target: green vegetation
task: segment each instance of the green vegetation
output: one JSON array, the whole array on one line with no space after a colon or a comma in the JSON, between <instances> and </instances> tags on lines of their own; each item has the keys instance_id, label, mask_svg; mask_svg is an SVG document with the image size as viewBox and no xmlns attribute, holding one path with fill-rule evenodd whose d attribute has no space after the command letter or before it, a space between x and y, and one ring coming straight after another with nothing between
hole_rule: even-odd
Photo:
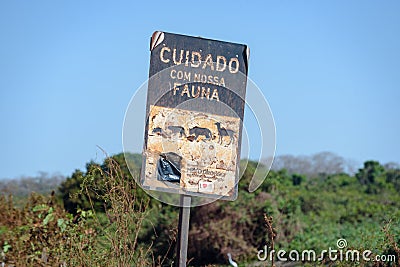
<instances>
[{"instance_id":1,"label":"green vegetation","mask_svg":"<svg viewBox=\"0 0 400 267\"><path fill-rule=\"evenodd\" d=\"M0 195L13 195L13 203L19 207L23 207L26 203L26 201L33 192L42 195L49 195L58 188L61 182L66 179L61 175L56 174L50 175L44 172L40 172L38 176L32 177L23 177L16 179L8 179L0 180Z\"/></svg>"},{"instance_id":2,"label":"green vegetation","mask_svg":"<svg viewBox=\"0 0 400 267\"><path fill-rule=\"evenodd\" d=\"M250 194L247 190L256 166L256 162L249 162L239 185L239 196L235 202L220 201L192 209L191 216L188 257L192 266L203 266L213 264L228 265L226 253L231 253L240 266L250 266L258 261L256 253L266 245L270 248L301 251L313 249L318 253L325 249L337 249L336 243L339 238L347 239L347 249L371 250L374 255L396 255L396 262L362 262L357 266L400 266L400 168L384 166L375 161L368 161L353 175L342 173L320 173L308 174L282 169L271 171L260 189ZM58 192L48 197L32 194L23 206L16 206L11 196L4 194L0 200L0 264L5 261L5 266L170 266L174 264L174 251L177 232L178 208L161 203L149 197L135 182L130 174L123 154L118 154L99 164L93 162L87 163L85 172L78 170L60 184ZM130 169L139 171L141 156L129 154L127 158ZM299 263L299 266L315 266L319 263ZM337 262L335 266L351 266L348 262ZM326 256L320 265L330 265L329 260ZM267 265L271 267L271 262L263 262Z\"/></svg>"}]
</instances>

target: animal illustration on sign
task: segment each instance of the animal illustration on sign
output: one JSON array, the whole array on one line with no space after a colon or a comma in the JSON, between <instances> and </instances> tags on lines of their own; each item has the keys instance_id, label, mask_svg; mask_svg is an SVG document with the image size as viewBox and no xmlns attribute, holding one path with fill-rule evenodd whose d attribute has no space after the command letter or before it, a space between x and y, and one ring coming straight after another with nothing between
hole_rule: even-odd
<instances>
[{"instance_id":1,"label":"animal illustration on sign","mask_svg":"<svg viewBox=\"0 0 400 267\"><path fill-rule=\"evenodd\" d=\"M211 131L207 128L197 127L196 125L196 127L189 129L189 135L193 135L195 136L194 140L197 140L199 136L203 135L207 141L211 139L212 135Z\"/></svg>"},{"instance_id":2,"label":"animal illustration on sign","mask_svg":"<svg viewBox=\"0 0 400 267\"><path fill-rule=\"evenodd\" d=\"M226 129L222 127L221 126L220 122L216 122L215 124L217 127L219 135L219 143L222 144L223 135L224 136L229 136L230 140L228 144L229 146L232 142L234 137L233 138L234 131L230 130L231 129Z\"/></svg>"},{"instance_id":3,"label":"animal illustration on sign","mask_svg":"<svg viewBox=\"0 0 400 267\"><path fill-rule=\"evenodd\" d=\"M186 137L185 129L181 126L169 126L167 127L169 131L169 132L164 131L161 127L157 127L152 130L152 134L160 135L164 137L168 137L169 138L174 135L179 134L179 137Z\"/></svg>"},{"instance_id":4,"label":"animal illustration on sign","mask_svg":"<svg viewBox=\"0 0 400 267\"><path fill-rule=\"evenodd\" d=\"M186 137L185 130L182 126L167 126L168 130L170 130L172 136L172 134L179 134L179 137Z\"/></svg>"},{"instance_id":5,"label":"animal illustration on sign","mask_svg":"<svg viewBox=\"0 0 400 267\"><path fill-rule=\"evenodd\" d=\"M190 129L189 130L189 136L186 135L185 128L181 126L171 125L167 127L169 132L165 132L162 128L158 127L154 128L152 131L153 134L161 135L165 137L170 137L174 135L179 135L179 137L183 137L190 141L195 141L201 136L205 137L204 141L208 141L211 139L215 139L210 129L196 126ZM229 136L229 143L226 145L230 145L234 139L234 132L233 130L222 127L220 122L216 122L214 123L217 127L219 138L218 143L222 145L224 136Z\"/></svg>"},{"instance_id":6,"label":"animal illustration on sign","mask_svg":"<svg viewBox=\"0 0 400 267\"><path fill-rule=\"evenodd\" d=\"M163 133L163 132L162 128L158 127L157 127L153 129L152 132L153 134L162 135Z\"/></svg>"}]
</instances>

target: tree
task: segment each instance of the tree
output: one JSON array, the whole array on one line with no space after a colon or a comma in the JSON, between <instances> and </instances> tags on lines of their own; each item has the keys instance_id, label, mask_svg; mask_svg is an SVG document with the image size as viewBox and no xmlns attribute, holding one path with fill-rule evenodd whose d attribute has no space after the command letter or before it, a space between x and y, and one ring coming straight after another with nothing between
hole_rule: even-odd
<instances>
[{"instance_id":1,"label":"tree","mask_svg":"<svg viewBox=\"0 0 400 267\"><path fill-rule=\"evenodd\" d=\"M383 166L381 166L379 162L375 161L366 161L363 168L359 170L357 174L356 172L356 177L361 184L364 185L374 184L376 180L376 178L384 172L384 170Z\"/></svg>"},{"instance_id":2,"label":"tree","mask_svg":"<svg viewBox=\"0 0 400 267\"><path fill-rule=\"evenodd\" d=\"M400 169L391 169L386 172L386 182L391 183L392 183L395 189L399 192L400 190Z\"/></svg>"},{"instance_id":3,"label":"tree","mask_svg":"<svg viewBox=\"0 0 400 267\"><path fill-rule=\"evenodd\" d=\"M292 182L294 186L298 186L302 184L302 181L303 183L306 179L306 177L304 175L294 174L292 176Z\"/></svg>"},{"instance_id":4,"label":"tree","mask_svg":"<svg viewBox=\"0 0 400 267\"><path fill-rule=\"evenodd\" d=\"M383 174L384 174L384 168L379 162L375 161L366 161L363 168L359 170L357 174L356 172L356 177L360 183L362 185L366 186L366 192L369 193L373 193L375 194L379 192L382 185L382 184L377 181L379 177Z\"/></svg>"},{"instance_id":5,"label":"tree","mask_svg":"<svg viewBox=\"0 0 400 267\"><path fill-rule=\"evenodd\" d=\"M273 164L272 169L277 171L282 169L286 169L290 175L295 173L305 175L310 178L314 178L319 176L323 176L327 177L329 175L343 173L347 172L350 174L354 174L354 163L339 156L331 152L323 152L308 156L300 156L284 155L276 157Z\"/></svg>"},{"instance_id":6,"label":"tree","mask_svg":"<svg viewBox=\"0 0 400 267\"><path fill-rule=\"evenodd\" d=\"M60 196L63 202L65 210L73 214L77 214L78 209L87 210L91 209L91 205L89 199L86 195L81 193L81 186L85 178L87 172L85 173L79 170L75 170L74 173L63 182L61 184L59 188ZM89 170L94 163L88 163L87 166L87 170ZM90 193L92 200L96 200L96 196L92 193ZM96 210L102 209L98 204L94 204ZM94 201L93 203L99 203Z\"/></svg>"},{"instance_id":7,"label":"tree","mask_svg":"<svg viewBox=\"0 0 400 267\"><path fill-rule=\"evenodd\" d=\"M117 163L123 174L125 179L133 179L129 169L138 174L140 173L141 156L140 154L120 153L108 158L107 157L101 165L92 161L86 164L86 171L77 170L59 186L60 197L63 201L65 210L75 215L78 209L87 210L91 209L93 207L97 211L104 211L105 207L101 197L104 191L103 176L108 175L110 171L108 161L111 159ZM85 188L84 184L86 179L90 179L92 184L96 185L95 187L91 186ZM141 198L145 196L144 190L139 190L138 194ZM81 193L83 189L85 192Z\"/></svg>"}]
</instances>

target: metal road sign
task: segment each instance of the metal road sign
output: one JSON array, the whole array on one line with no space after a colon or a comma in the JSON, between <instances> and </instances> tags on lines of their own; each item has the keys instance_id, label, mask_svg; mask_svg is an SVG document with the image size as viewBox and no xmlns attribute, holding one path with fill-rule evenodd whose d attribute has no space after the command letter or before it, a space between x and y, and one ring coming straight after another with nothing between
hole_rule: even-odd
<instances>
[{"instance_id":1,"label":"metal road sign","mask_svg":"<svg viewBox=\"0 0 400 267\"><path fill-rule=\"evenodd\" d=\"M237 184L239 177L239 167L243 118L244 112L249 50L245 45L156 31L152 36L150 45L151 55L147 98L145 135L142 170L140 182L144 189L176 193L193 196L234 200L237 196Z\"/></svg>"}]
</instances>

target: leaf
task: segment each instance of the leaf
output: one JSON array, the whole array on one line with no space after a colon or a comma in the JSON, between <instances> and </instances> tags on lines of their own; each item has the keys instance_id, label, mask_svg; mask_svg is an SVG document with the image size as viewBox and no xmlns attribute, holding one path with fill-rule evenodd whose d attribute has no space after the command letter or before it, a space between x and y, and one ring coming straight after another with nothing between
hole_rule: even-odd
<instances>
[{"instance_id":1,"label":"leaf","mask_svg":"<svg viewBox=\"0 0 400 267\"><path fill-rule=\"evenodd\" d=\"M9 252L8 251L11 247L11 245L7 243L9 242L6 241L3 246L3 252L5 253Z\"/></svg>"},{"instance_id":2,"label":"leaf","mask_svg":"<svg viewBox=\"0 0 400 267\"><path fill-rule=\"evenodd\" d=\"M63 219L58 219L57 222L58 227L62 230L60 231L63 232L66 230L67 224L65 220Z\"/></svg>"},{"instance_id":3,"label":"leaf","mask_svg":"<svg viewBox=\"0 0 400 267\"><path fill-rule=\"evenodd\" d=\"M42 204L38 205L34 207L33 207L32 211L33 209L33 212L41 211L45 211L48 210L48 206L45 204Z\"/></svg>"},{"instance_id":4,"label":"leaf","mask_svg":"<svg viewBox=\"0 0 400 267\"><path fill-rule=\"evenodd\" d=\"M55 214L51 213L47 215L43 221L43 226L45 226L50 222L54 220L54 215Z\"/></svg>"}]
</instances>

